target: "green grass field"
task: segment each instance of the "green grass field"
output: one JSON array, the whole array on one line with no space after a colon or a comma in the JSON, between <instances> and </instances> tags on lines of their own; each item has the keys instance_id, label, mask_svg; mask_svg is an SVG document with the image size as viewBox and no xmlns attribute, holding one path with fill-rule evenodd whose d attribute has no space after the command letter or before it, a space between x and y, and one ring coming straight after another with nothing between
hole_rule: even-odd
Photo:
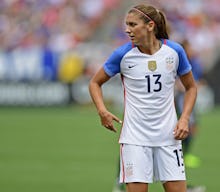
<instances>
[{"instance_id":1,"label":"green grass field","mask_svg":"<svg viewBox=\"0 0 220 192\"><path fill-rule=\"evenodd\" d=\"M3 192L111 192L113 184L115 180L119 149L118 140L119 132L115 134L101 127L96 111L93 107L88 107L70 106L72 107L52 108L0 108L0 191ZM216 192L220 190L219 174L220 168L220 153L218 152L219 142L220 108L216 108L210 113L201 115L200 120L200 129L193 146L192 152L200 157L202 161L201 167L197 169L187 169L187 175L189 183L199 185L205 185L208 192ZM157 184L150 185L150 192L163 192L161 185Z\"/></svg>"}]
</instances>

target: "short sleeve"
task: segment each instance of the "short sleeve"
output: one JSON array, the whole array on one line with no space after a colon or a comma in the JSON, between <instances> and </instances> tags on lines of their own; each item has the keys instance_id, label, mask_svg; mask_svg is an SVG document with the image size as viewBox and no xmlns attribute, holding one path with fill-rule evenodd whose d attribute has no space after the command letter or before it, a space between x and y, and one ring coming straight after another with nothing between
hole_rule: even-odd
<instances>
[{"instance_id":1,"label":"short sleeve","mask_svg":"<svg viewBox=\"0 0 220 192\"><path fill-rule=\"evenodd\" d=\"M167 40L166 41L167 46L171 47L174 51L175 50L178 55L179 60L179 64L177 70L177 72L178 76L182 76L182 75L186 74L191 71L192 68L190 64L186 54L185 51L181 45L173 41Z\"/></svg>"},{"instance_id":2,"label":"short sleeve","mask_svg":"<svg viewBox=\"0 0 220 192\"><path fill-rule=\"evenodd\" d=\"M185 74L186 74L191 71L192 68L190 64L186 54L183 48L181 47L183 46L179 46L178 52L179 58L179 65L177 70L177 74L180 76L184 75Z\"/></svg>"},{"instance_id":3,"label":"short sleeve","mask_svg":"<svg viewBox=\"0 0 220 192\"><path fill-rule=\"evenodd\" d=\"M117 74L118 73L120 73L120 64L123 57L130 49L131 51L132 45L129 41L129 43L127 43L121 46L114 51L107 60L104 64L103 66L104 70L107 74L108 75L111 77Z\"/></svg>"}]
</instances>

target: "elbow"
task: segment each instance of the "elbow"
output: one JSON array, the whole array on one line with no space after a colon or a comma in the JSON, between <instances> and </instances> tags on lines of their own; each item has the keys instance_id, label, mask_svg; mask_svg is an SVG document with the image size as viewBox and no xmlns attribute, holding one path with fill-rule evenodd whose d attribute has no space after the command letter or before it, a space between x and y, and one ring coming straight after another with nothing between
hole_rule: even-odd
<instances>
[{"instance_id":1,"label":"elbow","mask_svg":"<svg viewBox=\"0 0 220 192\"><path fill-rule=\"evenodd\" d=\"M195 82L193 88L196 95L197 95L198 89L197 85L196 84Z\"/></svg>"},{"instance_id":2,"label":"elbow","mask_svg":"<svg viewBox=\"0 0 220 192\"><path fill-rule=\"evenodd\" d=\"M196 84L189 89L189 90L191 93L191 95L195 97L196 98L197 98L198 90Z\"/></svg>"},{"instance_id":3,"label":"elbow","mask_svg":"<svg viewBox=\"0 0 220 192\"><path fill-rule=\"evenodd\" d=\"M92 93L97 91L97 89L101 87L98 83L99 82L95 81L94 76L89 82L88 87L90 95L92 95Z\"/></svg>"},{"instance_id":4,"label":"elbow","mask_svg":"<svg viewBox=\"0 0 220 192\"><path fill-rule=\"evenodd\" d=\"M195 84L188 89L190 90L196 95L197 95L198 89L197 90L197 85Z\"/></svg>"},{"instance_id":5,"label":"elbow","mask_svg":"<svg viewBox=\"0 0 220 192\"><path fill-rule=\"evenodd\" d=\"M94 84L93 77L89 82L88 87L90 93L90 95L94 86Z\"/></svg>"},{"instance_id":6,"label":"elbow","mask_svg":"<svg viewBox=\"0 0 220 192\"><path fill-rule=\"evenodd\" d=\"M196 85L195 90L195 94L197 99L198 92L198 89Z\"/></svg>"}]
</instances>

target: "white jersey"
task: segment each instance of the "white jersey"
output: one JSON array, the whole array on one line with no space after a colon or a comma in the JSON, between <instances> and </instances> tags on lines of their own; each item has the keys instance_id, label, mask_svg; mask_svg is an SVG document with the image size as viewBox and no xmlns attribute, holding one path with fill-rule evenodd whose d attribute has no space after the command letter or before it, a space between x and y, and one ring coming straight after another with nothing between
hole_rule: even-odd
<instances>
[{"instance_id":1,"label":"white jersey","mask_svg":"<svg viewBox=\"0 0 220 192\"><path fill-rule=\"evenodd\" d=\"M177 75L181 76L189 72L191 68L184 50L179 44L169 40L162 40L162 47L153 55L144 54L136 47L131 45L133 43L127 43L116 49L106 62L103 67L105 71L109 76L113 76L118 73L121 73L123 86L124 86L124 116L122 128L119 140L119 143L147 146L164 146L178 144L180 141L174 138L173 132L177 122L177 117L174 102L174 88L175 80Z\"/></svg>"}]
</instances>

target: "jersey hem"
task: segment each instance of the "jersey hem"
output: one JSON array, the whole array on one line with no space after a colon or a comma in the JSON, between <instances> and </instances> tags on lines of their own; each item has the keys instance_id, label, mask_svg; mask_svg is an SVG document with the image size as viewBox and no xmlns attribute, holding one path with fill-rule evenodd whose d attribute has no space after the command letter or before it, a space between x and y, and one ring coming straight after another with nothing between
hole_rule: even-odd
<instances>
[{"instance_id":1,"label":"jersey hem","mask_svg":"<svg viewBox=\"0 0 220 192\"><path fill-rule=\"evenodd\" d=\"M149 143L145 142L147 143L140 143L136 142L138 143L133 142L132 144L132 142L124 141L119 141L119 144L123 144L134 145L141 146L156 147L169 146L181 144L182 143L181 140L175 140L177 141L167 142L162 144L160 143L154 143L156 144Z\"/></svg>"}]
</instances>

